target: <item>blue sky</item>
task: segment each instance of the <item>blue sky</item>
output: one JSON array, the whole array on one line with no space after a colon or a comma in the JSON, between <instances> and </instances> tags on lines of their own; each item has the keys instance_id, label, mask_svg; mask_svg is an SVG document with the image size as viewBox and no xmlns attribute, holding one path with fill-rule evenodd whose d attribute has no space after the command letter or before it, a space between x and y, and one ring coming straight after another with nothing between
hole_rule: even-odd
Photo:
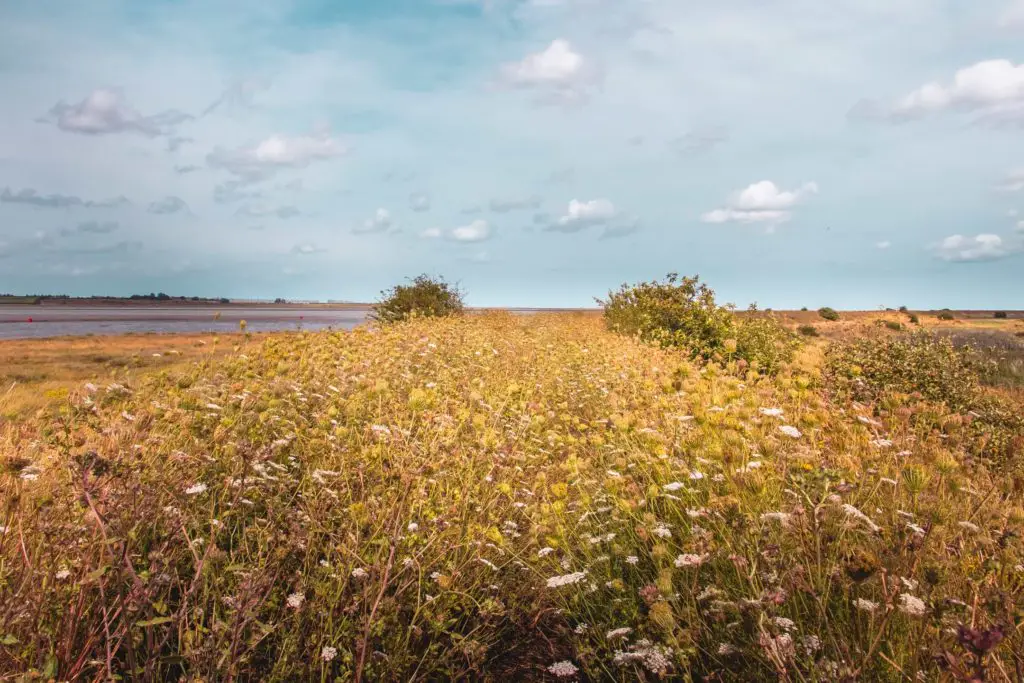
<instances>
[{"instance_id":1,"label":"blue sky","mask_svg":"<svg viewBox=\"0 0 1024 683\"><path fill-rule=\"evenodd\" d=\"M583 306L624 282L697 272L728 302L777 307L875 308L879 306L1024 308L1024 0L728 0L714 4L675 0L269 0L259 2L89 0L76 3L41 0L0 7L0 291L122 294L156 291L188 295L367 300L401 279L426 271L459 281L475 305Z\"/></svg>"}]
</instances>

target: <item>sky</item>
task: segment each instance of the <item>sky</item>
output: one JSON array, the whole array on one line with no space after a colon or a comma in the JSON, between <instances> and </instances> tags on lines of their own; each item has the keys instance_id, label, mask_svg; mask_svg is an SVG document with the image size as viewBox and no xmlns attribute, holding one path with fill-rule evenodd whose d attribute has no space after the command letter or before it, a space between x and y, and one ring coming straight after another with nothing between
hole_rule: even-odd
<instances>
[{"instance_id":1,"label":"sky","mask_svg":"<svg viewBox=\"0 0 1024 683\"><path fill-rule=\"evenodd\" d=\"M623 283L660 278L670 272L701 276L724 302L765 307L1024 308L1024 0L723 0L260 0L36 0L0 4L0 292L122 295L163 291L173 295L366 301L407 278L426 272L459 283L472 306L587 306Z\"/></svg>"}]
</instances>

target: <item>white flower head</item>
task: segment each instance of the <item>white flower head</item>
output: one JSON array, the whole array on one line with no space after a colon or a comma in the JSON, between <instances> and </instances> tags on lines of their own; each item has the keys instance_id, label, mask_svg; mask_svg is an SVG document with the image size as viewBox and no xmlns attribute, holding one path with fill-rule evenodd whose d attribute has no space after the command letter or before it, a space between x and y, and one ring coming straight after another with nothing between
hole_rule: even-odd
<instances>
[{"instance_id":1,"label":"white flower head","mask_svg":"<svg viewBox=\"0 0 1024 683\"><path fill-rule=\"evenodd\" d=\"M199 482L187 488L184 492L188 495L198 495L204 493L208 488L205 483Z\"/></svg>"},{"instance_id":2,"label":"white flower head","mask_svg":"<svg viewBox=\"0 0 1024 683\"><path fill-rule=\"evenodd\" d=\"M333 660L337 655L337 649L331 646L324 646L321 651L321 659L325 662L329 662Z\"/></svg>"},{"instance_id":3,"label":"white flower head","mask_svg":"<svg viewBox=\"0 0 1024 683\"><path fill-rule=\"evenodd\" d=\"M675 566L679 568L690 567L698 567L708 560L708 554L698 554L686 553L678 556L674 562Z\"/></svg>"},{"instance_id":4,"label":"white flower head","mask_svg":"<svg viewBox=\"0 0 1024 683\"><path fill-rule=\"evenodd\" d=\"M787 425L781 425L778 430L787 436L794 438L800 438L802 435L801 431L797 428L793 426Z\"/></svg>"},{"instance_id":5,"label":"white flower head","mask_svg":"<svg viewBox=\"0 0 1024 683\"><path fill-rule=\"evenodd\" d=\"M287 599L287 605L293 609L299 609L305 601L305 597L303 593L299 592L296 592L289 595Z\"/></svg>"},{"instance_id":6,"label":"white flower head","mask_svg":"<svg viewBox=\"0 0 1024 683\"><path fill-rule=\"evenodd\" d=\"M927 606L921 599L906 593L899 595L899 607L900 611L908 615L916 617L923 616L927 611Z\"/></svg>"},{"instance_id":7,"label":"white flower head","mask_svg":"<svg viewBox=\"0 0 1024 683\"><path fill-rule=\"evenodd\" d=\"M547 667L548 672L559 678L575 676L579 669L569 661L563 661L557 662Z\"/></svg>"}]
</instances>

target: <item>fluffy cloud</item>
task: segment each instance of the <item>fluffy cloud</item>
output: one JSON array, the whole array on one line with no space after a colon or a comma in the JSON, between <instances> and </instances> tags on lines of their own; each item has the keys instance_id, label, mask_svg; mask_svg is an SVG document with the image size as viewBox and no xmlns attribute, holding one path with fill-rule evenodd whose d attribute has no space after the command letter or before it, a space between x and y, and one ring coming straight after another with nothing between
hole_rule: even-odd
<instances>
[{"instance_id":1,"label":"fluffy cloud","mask_svg":"<svg viewBox=\"0 0 1024 683\"><path fill-rule=\"evenodd\" d=\"M353 228L353 233L358 234L378 233L383 232L392 226L392 220L389 210L382 208L378 208L373 217L365 221L362 227Z\"/></svg>"},{"instance_id":2,"label":"fluffy cloud","mask_svg":"<svg viewBox=\"0 0 1024 683\"><path fill-rule=\"evenodd\" d=\"M607 199L602 198L586 201L581 201L574 199L568 205L567 212L554 223L546 228L548 231L575 232L592 226L604 224L616 216L616 210L612 202Z\"/></svg>"},{"instance_id":3,"label":"fluffy cloud","mask_svg":"<svg viewBox=\"0 0 1024 683\"><path fill-rule=\"evenodd\" d=\"M420 234L421 237L430 239L434 239L442 237L443 231L439 228L430 228L423 230Z\"/></svg>"},{"instance_id":4,"label":"fluffy cloud","mask_svg":"<svg viewBox=\"0 0 1024 683\"><path fill-rule=\"evenodd\" d=\"M423 212L429 210L431 206L430 197L423 193L415 193L409 196L409 208L416 212Z\"/></svg>"},{"instance_id":5,"label":"fluffy cloud","mask_svg":"<svg viewBox=\"0 0 1024 683\"><path fill-rule=\"evenodd\" d=\"M979 234L973 237L967 237L957 234L945 238L942 242L932 247L937 257L945 261L956 262L986 261L999 259L1014 253L1014 248L1006 243L999 235L991 234Z\"/></svg>"},{"instance_id":6,"label":"fluffy cloud","mask_svg":"<svg viewBox=\"0 0 1024 683\"><path fill-rule=\"evenodd\" d=\"M316 161L323 161L341 156L347 152L347 148L338 140L327 135L322 134L307 136L294 136L274 135L254 145L229 150L218 147L208 154L206 159L209 166L223 169L246 180L253 181L266 178L281 168L304 168Z\"/></svg>"},{"instance_id":7,"label":"fluffy cloud","mask_svg":"<svg viewBox=\"0 0 1024 683\"><path fill-rule=\"evenodd\" d=\"M96 208L111 208L129 204L128 198L122 196L100 201L84 200L76 196L56 194L44 195L38 194L36 190L27 188L14 192L8 188L4 188L3 192L0 192L0 203L25 204L39 207L54 208L69 208L73 207Z\"/></svg>"},{"instance_id":8,"label":"fluffy cloud","mask_svg":"<svg viewBox=\"0 0 1024 683\"><path fill-rule=\"evenodd\" d=\"M746 188L733 194L726 207L713 210L700 216L703 222L715 224L734 222L747 224L752 223L764 223L774 225L788 221L792 216L791 210L808 196L818 193L818 185L813 182L804 183L799 189L788 191L782 190L772 181L764 180L752 184Z\"/></svg>"},{"instance_id":9,"label":"fluffy cloud","mask_svg":"<svg viewBox=\"0 0 1024 683\"><path fill-rule=\"evenodd\" d=\"M978 62L957 71L949 83L934 82L928 83L905 95L887 109L868 103L859 104L854 112L873 116L882 115L897 121L918 118L948 109L958 109L968 111L979 111L983 114L980 122L995 124L1011 123L1024 118L1024 64L1016 65L1005 59L992 59Z\"/></svg>"},{"instance_id":10,"label":"fluffy cloud","mask_svg":"<svg viewBox=\"0 0 1024 683\"><path fill-rule=\"evenodd\" d=\"M891 245L891 241L880 241L875 244L875 248L882 250L888 249Z\"/></svg>"},{"instance_id":11,"label":"fluffy cloud","mask_svg":"<svg viewBox=\"0 0 1024 683\"><path fill-rule=\"evenodd\" d=\"M182 211L188 211L188 206L185 201L179 197L173 196L168 196L163 199L154 202L149 205L148 212L156 214L170 214Z\"/></svg>"},{"instance_id":12,"label":"fluffy cloud","mask_svg":"<svg viewBox=\"0 0 1024 683\"><path fill-rule=\"evenodd\" d=\"M585 58L565 39L555 39L542 51L528 55L520 61L504 65L501 75L504 82L514 87L537 89L559 101L575 101L583 98L585 87L595 78L595 71Z\"/></svg>"},{"instance_id":13,"label":"fluffy cloud","mask_svg":"<svg viewBox=\"0 0 1024 683\"><path fill-rule=\"evenodd\" d=\"M531 209L537 209L541 204L542 200L538 197L534 197L513 199L492 199L489 203L489 207L492 212L499 213L505 213L518 210Z\"/></svg>"},{"instance_id":14,"label":"fluffy cloud","mask_svg":"<svg viewBox=\"0 0 1024 683\"><path fill-rule=\"evenodd\" d=\"M467 225L457 227L451 230L450 235L453 240L464 242L476 242L488 239L491 235L491 230L487 221L478 219Z\"/></svg>"},{"instance_id":15,"label":"fluffy cloud","mask_svg":"<svg viewBox=\"0 0 1024 683\"><path fill-rule=\"evenodd\" d=\"M108 88L101 88L93 91L77 104L68 104L62 101L53 106L45 117L40 118L41 122L51 122L64 131L86 135L100 135L125 132L141 134L151 138L168 133L172 128L193 117L177 110L168 110L154 115L144 116L128 104L120 90Z\"/></svg>"}]
</instances>

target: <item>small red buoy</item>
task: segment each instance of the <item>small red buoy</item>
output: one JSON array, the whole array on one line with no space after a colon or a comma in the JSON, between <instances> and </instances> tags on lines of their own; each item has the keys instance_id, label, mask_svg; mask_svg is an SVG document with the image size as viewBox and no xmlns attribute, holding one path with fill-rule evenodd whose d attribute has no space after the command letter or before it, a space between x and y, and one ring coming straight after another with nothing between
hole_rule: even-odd
<instances>
[{"instance_id":1,"label":"small red buoy","mask_svg":"<svg viewBox=\"0 0 1024 683\"><path fill-rule=\"evenodd\" d=\"M30 316L27 320L28 323L32 323L33 322L33 318L31 317Z\"/></svg>"}]
</instances>

